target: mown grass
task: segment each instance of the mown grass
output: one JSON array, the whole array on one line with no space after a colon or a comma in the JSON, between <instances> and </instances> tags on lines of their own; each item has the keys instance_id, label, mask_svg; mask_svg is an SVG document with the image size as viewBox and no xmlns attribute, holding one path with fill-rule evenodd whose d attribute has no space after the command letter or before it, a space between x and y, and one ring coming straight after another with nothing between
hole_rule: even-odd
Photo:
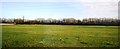
<instances>
[{"instance_id":1,"label":"mown grass","mask_svg":"<svg viewBox=\"0 0 120 49\"><path fill-rule=\"evenodd\" d=\"M2 48L2 26L0 24L0 48Z\"/></svg>"},{"instance_id":2,"label":"mown grass","mask_svg":"<svg viewBox=\"0 0 120 49\"><path fill-rule=\"evenodd\" d=\"M2 46L5 47L117 47L119 42L118 41L118 26L75 26L59 25L3 25L2 28L2 39L3 37Z\"/></svg>"}]
</instances>

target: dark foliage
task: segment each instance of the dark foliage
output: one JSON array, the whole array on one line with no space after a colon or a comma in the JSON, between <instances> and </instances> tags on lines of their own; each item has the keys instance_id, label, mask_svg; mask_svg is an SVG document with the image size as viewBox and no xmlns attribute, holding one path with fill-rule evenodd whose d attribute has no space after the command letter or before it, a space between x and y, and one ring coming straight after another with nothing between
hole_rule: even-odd
<instances>
[{"instance_id":1,"label":"dark foliage","mask_svg":"<svg viewBox=\"0 0 120 49\"><path fill-rule=\"evenodd\" d=\"M114 26L119 26L120 24L119 25L120 21L119 19L105 18L91 18L80 20L79 18L78 20L73 18L67 18L56 20L58 19L53 19L49 18L51 19L46 19L46 20L43 18L38 18L34 20L18 19L12 19L0 18L0 22L4 23L8 23L19 24L46 24L59 25L102 25L109 26L107 25Z\"/></svg>"}]
</instances>

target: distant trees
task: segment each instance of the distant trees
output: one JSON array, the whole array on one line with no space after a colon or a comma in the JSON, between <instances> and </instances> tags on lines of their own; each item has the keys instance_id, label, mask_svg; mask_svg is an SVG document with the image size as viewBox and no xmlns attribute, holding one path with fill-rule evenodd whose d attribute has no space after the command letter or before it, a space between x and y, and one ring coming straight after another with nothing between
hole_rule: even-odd
<instances>
[{"instance_id":1,"label":"distant trees","mask_svg":"<svg viewBox=\"0 0 120 49\"><path fill-rule=\"evenodd\" d=\"M14 19L12 19L0 18L0 22L5 23L13 23L14 21Z\"/></svg>"},{"instance_id":2,"label":"distant trees","mask_svg":"<svg viewBox=\"0 0 120 49\"><path fill-rule=\"evenodd\" d=\"M82 22L83 25L120 25L119 22L120 24L120 20L118 19L106 18L90 18L86 19L83 19Z\"/></svg>"},{"instance_id":3,"label":"distant trees","mask_svg":"<svg viewBox=\"0 0 120 49\"><path fill-rule=\"evenodd\" d=\"M49 18L50 19L38 18L34 20L30 20L22 19L18 18L20 19L12 19L0 18L0 22L4 23L8 23L19 24L53 24L66 25L106 25L119 26L120 25L119 22L120 24L120 19L104 18L86 18L82 20L78 19L71 18L57 19L59 20L55 19Z\"/></svg>"}]
</instances>

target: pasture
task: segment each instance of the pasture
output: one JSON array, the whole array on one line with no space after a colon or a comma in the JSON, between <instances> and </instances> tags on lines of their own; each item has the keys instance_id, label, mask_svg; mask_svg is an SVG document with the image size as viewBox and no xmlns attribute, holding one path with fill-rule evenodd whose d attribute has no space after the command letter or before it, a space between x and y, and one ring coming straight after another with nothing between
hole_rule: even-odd
<instances>
[{"instance_id":1,"label":"pasture","mask_svg":"<svg viewBox=\"0 0 120 49\"><path fill-rule=\"evenodd\" d=\"M119 42L118 41L118 26L80 26L64 25L2 25L2 47L117 47Z\"/></svg>"}]
</instances>

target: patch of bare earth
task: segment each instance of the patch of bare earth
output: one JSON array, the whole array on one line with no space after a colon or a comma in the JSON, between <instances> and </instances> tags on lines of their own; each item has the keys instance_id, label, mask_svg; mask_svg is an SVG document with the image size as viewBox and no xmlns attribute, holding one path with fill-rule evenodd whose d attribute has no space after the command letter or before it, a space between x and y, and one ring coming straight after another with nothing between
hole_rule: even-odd
<instances>
[{"instance_id":1,"label":"patch of bare earth","mask_svg":"<svg viewBox=\"0 0 120 49\"><path fill-rule=\"evenodd\" d=\"M10 24L4 23L0 23L0 25L13 25L15 24Z\"/></svg>"}]
</instances>

